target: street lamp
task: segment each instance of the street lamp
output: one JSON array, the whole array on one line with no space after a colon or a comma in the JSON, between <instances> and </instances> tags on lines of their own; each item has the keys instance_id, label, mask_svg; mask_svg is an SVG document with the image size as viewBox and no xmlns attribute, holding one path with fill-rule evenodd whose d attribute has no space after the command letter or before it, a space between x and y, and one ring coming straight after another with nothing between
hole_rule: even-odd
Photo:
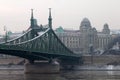
<instances>
[{"instance_id":1,"label":"street lamp","mask_svg":"<svg viewBox=\"0 0 120 80\"><path fill-rule=\"evenodd\" d=\"M93 44L91 44L89 45L90 49L91 60L91 64L93 64L93 53L94 51Z\"/></svg>"},{"instance_id":2,"label":"street lamp","mask_svg":"<svg viewBox=\"0 0 120 80\"><path fill-rule=\"evenodd\" d=\"M7 42L7 38L8 34L7 36L7 30L6 26L4 26L5 36L5 43Z\"/></svg>"}]
</instances>

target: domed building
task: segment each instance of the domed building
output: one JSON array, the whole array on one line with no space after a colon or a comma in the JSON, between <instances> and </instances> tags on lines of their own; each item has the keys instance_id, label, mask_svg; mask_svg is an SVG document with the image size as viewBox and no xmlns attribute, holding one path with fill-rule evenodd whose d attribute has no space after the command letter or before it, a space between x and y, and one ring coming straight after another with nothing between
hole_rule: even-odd
<instances>
[{"instance_id":1,"label":"domed building","mask_svg":"<svg viewBox=\"0 0 120 80\"><path fill-rule=\"evenodd\" d=\"M93 50L95 52L100 51L104 51L109 43L112 39L112 35L111 37L110 32L109 26L106 22L103 27L102 32L99 32L95 29L97 28L92 27L90 22L89 19L85 18L81 21L80 26L80 30L64 30L63 28L62 32L57 32L57 31L56 29L56 33L63 43L70 49L76 53L86 55L88 55L92 53Z\"/></svg>"},{"instance_id":2,"label":"domed building","mask_svg":"<svg viewBox=\"0 0 120 80\"><path fill-rule=\"evenodd\" d=\"M82 49L83 53L89 53L90 52L90 48L92 44L92 47L97 47L96 43L97 41L96 42L97 37L97 33L96 28L92 28L91 25L90 21L86 18L84 18L81 22L80 27L80 31L82 38L81 36L82 43L79 45L81 45L83 50Z\"/></svg>"}]
</instances>

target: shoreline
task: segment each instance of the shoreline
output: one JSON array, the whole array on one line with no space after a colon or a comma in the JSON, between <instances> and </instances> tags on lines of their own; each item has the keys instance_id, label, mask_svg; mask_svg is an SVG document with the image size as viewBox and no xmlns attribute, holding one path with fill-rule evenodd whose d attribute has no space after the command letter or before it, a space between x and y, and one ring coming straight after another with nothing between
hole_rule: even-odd
<instances>
[{"instance_id":1,"label":"shoreline","mask_svg":"<svg viewBox=\"0 0 120 80\"><path fill-rule=\"evenodd\" d=\"M100 66L92 65L84 65L82 66L77 66L72 70L85 71L120 71L120 65L115 66L113 65L98 65Z\"/></svg>"},{"instance_id":2,"label":"shoreline","mask_svg":"<svg viewBox=\"0 0 120 80\"><path fill-rule=\"evenodd\" d=\"M115 66L113 65L98 65L100 66L92 65L84 65L80 66L76 66L72 69L70 70L81 71L120 71L120 65ZM24 71L24 65L0 65L0 71L5 71L3 70L10 71Z\"/></svg>"}]
</instances>

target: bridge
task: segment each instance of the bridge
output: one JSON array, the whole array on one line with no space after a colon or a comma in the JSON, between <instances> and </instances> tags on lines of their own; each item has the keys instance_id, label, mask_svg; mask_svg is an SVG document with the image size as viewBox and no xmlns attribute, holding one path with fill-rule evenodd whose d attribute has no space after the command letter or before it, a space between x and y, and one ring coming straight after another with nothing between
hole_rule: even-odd
<instances>
[{"instance_id":1,"label":"bridge","mask_svg":"<svg viewBox=\"0 0 120 80\"><path fill-rule=\"evenodd\" d=\"M15 56L21 57L26 59L30 62L28 63L34 64L36 60L37 61L45 60L49 62L50 62L55 59L58 60L59 63L63 65L67 64L68 65L80 64L82 61L81 56L74 53L65 46L60 40L55 33L52 28L52 22L51 9L49 9L49 13L48 24L43 26L44 25L38 26L37 24L37 20L34 18L33 13L33 8L31 11L31 17L30 22L31 22L30 26L26 32L21 36L12 40L7 41L2 43L0 43L0 53L3 54Z\"/></svg>"}]
</instances>

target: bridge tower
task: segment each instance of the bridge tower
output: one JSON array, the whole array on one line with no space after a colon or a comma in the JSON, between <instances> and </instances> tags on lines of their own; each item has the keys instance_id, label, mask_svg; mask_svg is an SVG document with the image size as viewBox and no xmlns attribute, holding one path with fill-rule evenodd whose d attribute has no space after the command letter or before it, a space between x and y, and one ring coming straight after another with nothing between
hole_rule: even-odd
<instances>
[{"instance_id":1,"label":"bridge tower","mask_svg":"<svg viewBox=\"0 0 120 80\"><path fill-rule=\"evenodd\" d=\"M38 28L37 21L34 17L33 13L33 9L31 9L31 14L30 25L31 30L32 29L31 33L31 37L30 35L31 39L37 36L38 36L37 31Z\"/></svg>"},{"instance_id":2,"label":"bridge tower","mask_svg":"<svg viewBox=\"0 0 120 80\"><path fill-rule=\"evenodd\" d=\"M51 8L49 8L49 13L48 22L48 26L50 29L51 31L52 29L52 19L51 12ZM49 51L51 51L51 47L52 35L53 34L49 33ZM52 58L51 57L51 59L52 59Z\"/></svg>"},{"instance_id":3,"label":"bridge tower","mask_svg":"<svg viewBox=\"0 0 120 80\"><path fill-rule=\"evenodd\" d=\"M33 9L31 9L31 17L30 21L31 25L30 23L30 28L32 29L30 37L33 38L34 38L34 18L33 13Z\"/></svg>"},{"instance_id":4,"label":"bridge tower","mask_svg":"<svg viewBox=\"0 0 120 80\"><path fill-rule=\"evenodd\" d=\"M29 60L29 62L26 62L25 67L24 71L25 69L25 73L58 73L60 69L60 66L58 62L57 65L51 56L51 58L48 62L43 62L45 61L41 62L43 61L39 62L35 62L34 60ZM35 37L35 35L36 33L35 34L36 30L35 32L36 28L34 27L36 27L34 23L33 10L32 8L31 10L31 26L30 27L32 30L31 36L34 37ZM51 8L49 8L49 12L48 23L48 27L49 27L51 32L52 32L52 19L51 12ZM51 44L52 38L52 33L51 33L48 34L49 40L49 44L48 42L49 46L49 51L50 53L52 49L51 45L53 44Z\"/></svg>"}]
</instances>

